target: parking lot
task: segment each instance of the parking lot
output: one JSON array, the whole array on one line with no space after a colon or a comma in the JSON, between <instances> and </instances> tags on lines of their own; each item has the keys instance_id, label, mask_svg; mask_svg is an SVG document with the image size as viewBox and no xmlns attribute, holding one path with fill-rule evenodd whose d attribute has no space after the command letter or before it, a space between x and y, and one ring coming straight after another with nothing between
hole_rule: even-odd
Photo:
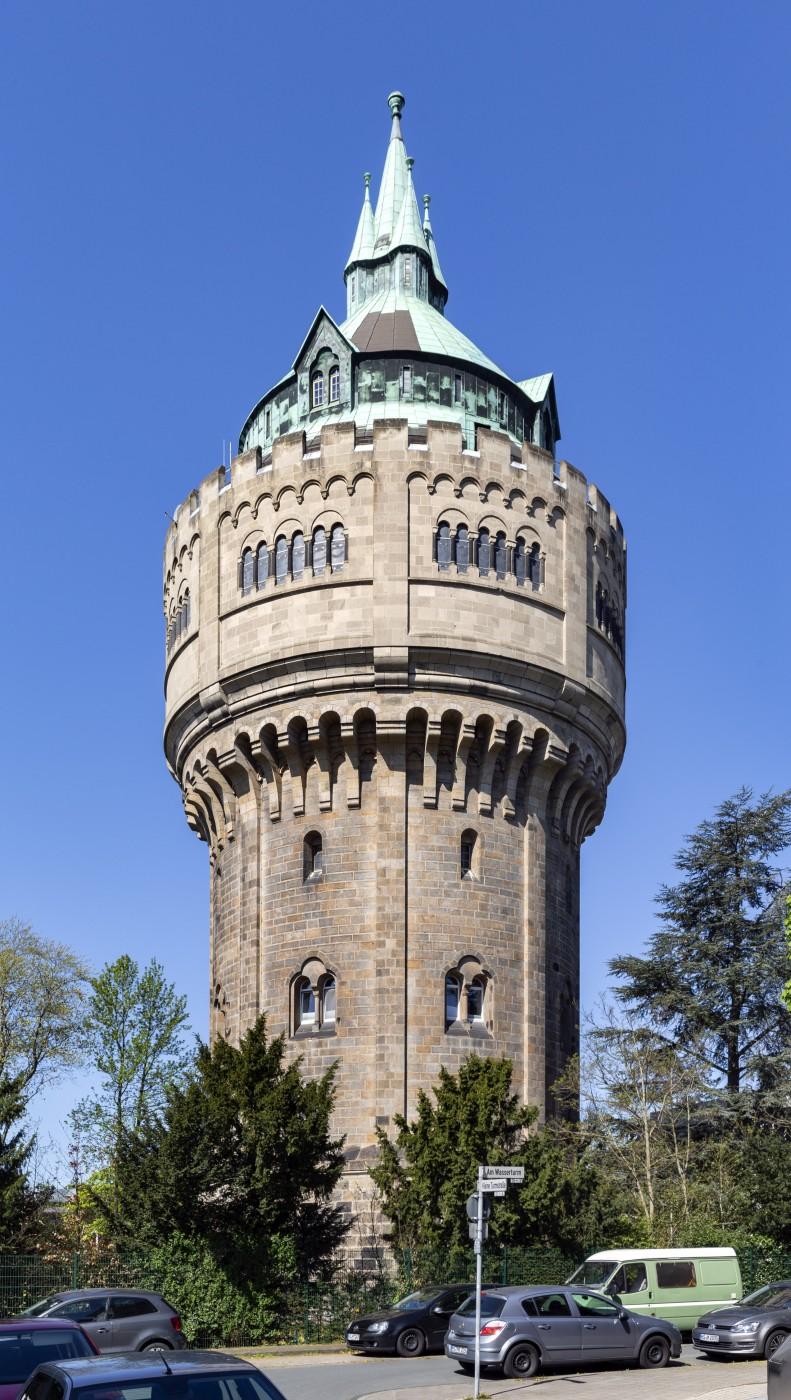
<instances>
[{"instance_id":1,"label":"parking lot","mask_svg":"<svg viewBox=\"0 0 791 1400\"><path fill-rule=\"evenodd\" d=\"M721 1361L704 1359L690 1346L683 1347L681 1360L660 1371L644 1371L617 1366L581 1371L568 1370L545 1373L527 1381L512 1381L483 1377L481 1389L483 1394L521 1397L532 1391L548 1400L649 1400L742 1400L766 1400L766 1363L762 1361ZM310 1357L287 1355L261 1357L257 1364L271 1375L289 1400L360 1400L416 1400L463 1400L472 1395L472 1380L459 1372L454 1363L439 1355L412 1359L353 1357L340 1353Z\"/></svg>"}]
</instances>

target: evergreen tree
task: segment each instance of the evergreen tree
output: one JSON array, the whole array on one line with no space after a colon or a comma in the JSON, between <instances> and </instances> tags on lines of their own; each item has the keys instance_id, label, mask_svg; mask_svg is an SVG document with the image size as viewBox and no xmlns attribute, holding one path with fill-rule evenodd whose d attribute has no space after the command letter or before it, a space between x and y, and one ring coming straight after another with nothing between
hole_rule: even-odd
<instances>
[{"instance_id":1,"label":"evergreen tree","mask_svg":"<svg viewBox=\"0 0 791 1400\"><path fill-rule=\"evenodd\" d=\"M34 1142L26 1137L24 1127L25 1098L18 1082L5 1077L0 1082L0 1251L10 1253L27 1252L39 1242L44 1229L43 1211L52 1193L48 1188L35 1188L30 1185L28 1170Z\"/></svg>"},{"instance_id":2,"label":"evergreen tree","mask_svg":"<svg viewBox=\"0 0 791 1400\"><path fill-rule=\"evenodd\" d=\"M650 940L647 957L623 956L611 960L610 969L621 982L615 994L655 1027L685 1043L700 1044L708 1064L721 1076L730 1094L759 1080L767 1063L788 1044L791 1018L780 998L791 971L781 915L782 875L772 861L791 841L791 790L776 796L765 794L753 805L751 789L742 788L689 836L675 863L684 876L675 886L663 886L657 899L664 923Z\"/></svg>"},{"instance_id":3,"label":"evergreen tree","mask_svg":"<svg viewBox=\"0 0 791 1400\"><path fill-rule=\"evenodd\" d=\"M342 1140L331 1137L330 1121L335 1095L335 1067L316 1080L303 1081L300 1060L286 1064L284 1036L268 1041L263 1015L236 1048L223 1040L199 1047L194 1070L185 1084L171 1086L161 1118L144 1122L139 1131L125 1133L120 1144L117 1174L118 1209L108 1210L106 1201L96 1200L110 1217L110 1231L119 1243L157 1244L174 1235L202 1241L229 1270L260 1286L310 1273L331 1256L347 1229L342 1210L330 1200L343 1168Z\"/></svg>"},{"instance_id":4,"label":"evergreen tree","mask_svg":"<svg viewBox=\"0 0 791 1400\"><path fill-rule=\"evenodd\" d=\"M394 1141L377 1127L379 1161L370 1174L381 1195L383 1211L391 1222L396 1249L419 1248L447 1251L470 1248L465 1203L475 1188L479 1164L525 1165L525 1182L521 1188L510 1187L505 1198L494 1202L489 1235L495 1242L579 1248L579 1222L583 1219L593 1232L600 1223L605 1231L616 1222L616 1210L598 1174L580 1146L572 1126L567 1124L531 1132L538 1111L522 1105L511 1087L513 1065L505 1058L483 1058L472 1054L462 1064L456 1075L442 1068L432 1098L422 1091L418 1098L416 1118L410 1122L398 1114Z\"/></svg>"}]
</instances>

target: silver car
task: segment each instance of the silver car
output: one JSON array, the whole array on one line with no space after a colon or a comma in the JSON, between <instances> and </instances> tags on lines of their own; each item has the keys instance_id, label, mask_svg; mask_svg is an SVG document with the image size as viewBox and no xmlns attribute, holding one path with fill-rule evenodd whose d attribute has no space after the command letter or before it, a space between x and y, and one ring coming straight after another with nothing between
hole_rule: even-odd
<instances>
[{"instance_id":1,"label":"silver car","mask_svg":"<svg viewBox=\"0 0 791 1400\"><path fill-rule=\"evenodd\" d=\"M181 1319L174 1309L158 1294L132 1289L91 1288L54 1293L25 1309L21 1316L67 1319L79 1323L100 1352L153 1351L180 1350L187 1346L182 1330Z\"/></svg>"},{"instance_id":2,"label":"silver car","mask_svg":"<svg viewBox=\"0 0 791 1400\"><path fill-rule=\"evenodd\" d=\"M645 1368L661 1367L681 1354L681 1333L671 1322L630 1312L612 1298L578 1287L526 1286L499 1288L481 1295L480 1357L482 1367L499 1369L509 1378L527 1378L541 1369L557 1365L628 1361ZM444 1352L468 1374L474 1370L475 1346L475 1300L474 1295L451 1317Z\"/></svg>"},{"instance_id":3,"label":"silver car","mask_svg":"<svg viewBox=\"0 0 791 1400\"><path fill-rule=\"evenodd\" d=\"M791 1334L791 1279L761 1287L744 1298L740 1303L715 1309L702 1316L692 1332L692 1339L695 1346L709 1354L736 1355L771 1358Z\"/></svg>"}]
</instances>

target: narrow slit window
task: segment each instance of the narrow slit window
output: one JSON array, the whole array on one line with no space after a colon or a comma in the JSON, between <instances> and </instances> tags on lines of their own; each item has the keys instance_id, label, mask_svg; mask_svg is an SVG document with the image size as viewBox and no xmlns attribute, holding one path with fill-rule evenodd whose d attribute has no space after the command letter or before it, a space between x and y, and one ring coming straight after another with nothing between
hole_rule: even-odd
<instances>
[{"instance_id":1,"label":"narrow slit window","mask_svg":"<svg viewBox=\"0 0 791 1400\"><path fill-rule=\"evenodd\" d=\"M327 559L327 537L325 527L317 526L314 532L313 539L312 562L314 576L322 575L325 571Z\"/></svg>"},{"instance_id":2,"label":"narrow slit window","mask_svg":"<svg viewBox=\"0 0 791 1400\"><path fill-rule=\"evenodd\" d=\"M519 536L516 542L514 554L514 570L517 586L524 586L527 572L527 557L525 540Z\"/></svg>"},{"instance_id":3,"label":"narrow slit window","mask_svg":"<svg viewBox=\"0 0 791 1400\"><path fill-rule=\"evenodd\" d=\"M331 550L331 567L333 572L342 569L346 561L346 539L344 530L342 525L336 524L332 529L330 542Z\"/></svg>"},{"instance_id":4,"label":"narrow slit window","mask_svg":"<svg viewBox=\"0 0 791 1400\"><path fill-rule=\"evenodd\" d=\"M457 529L455 541L455 561L458 572L466 572L469 566L470 558L470 546L469 531L467 525L459 525Z\"/></svg>"},{"instance_id":5,"label":"narrow slit window","mask_svg":"<svg viewBox=\"0 0 791 1400\"><path fill-rule=\"evenodd\" d=\"M323 872L324 867L323 856L323 839L320 833L315 831L307 834L303 842L303 881L319 877Z\"/></svg>"},{"instance_id":6,"label":"narrow slit window","mask_svg":"<svg viewBox=\"0 0 791 1400\"><path fill-rule=\"evenodd\" d=\"M541 583L541 575L542 569L541 560L540 545L536 542L531 547L529 561L529 577L533 590L539 590Z\"/></svg>"},{"instance_id":7,"label":"narrow slit window","mask_svg":"<svg viewBox=\"0 0 791 1400\"><path fill-rule=\"evenodd\" d=\"M322 988L322 1013L321 1020L323 1026L334 1025L336 1021L336 979L329 973L324 980Z\"/></svg>"},{"instance_id":8,"label":"narrow slit window","mask_svg":"<svg viewBox=\"0 0 791 1400\"><path fill-rule=\"evenodd\" d=\"M441 522L438 527L437 534L437 560L438 566L441 571L446 571L450 568L451 560L451 533L449 524L446 522Z\"/></svg>"},{"instance_id":9,"label":"narrow slit window","mask_svg":"<svg viewBox=\"0 0 791 1400\"><path fill-rule=\"evenodd\" d=\"M311 1027L315 1024L316 1018L315 992L309 981L305 978L300 980L297 987L296 1004L296 1020L298 1028Z\"/></svg>"},{"instance_id":10,"label":"narrow slit window","mask_svg":"<svg viewBox=\"0 0 791 1400\"><path fill-rule=\"evenodd\" d=\"M463 381L461 373L454 373L454 404L461 404L463 397Z\"/></svg>"},{"instance_id":11,"label":"narrow slit window","mask_svg":"<svg viewBox=\"0 0 791 1400\"><path fill-rule=\"evenodd\" d=\"M275 550L275 581L278 586L286 581L288 574L288 542L284 535L277 539Z\"/></svg>"},{"instance_id":12,"label":"narrow slit window","mask_svg":"<svg viewBox=\"0 0 791 1400\"><path fill-rule=\"evenodd\" d=\"M329 376L329 400L330 404L337 404L340 399L340 367L336 365L331 368Z\"/></svg>"},{"instance_id":13,"label":"narrow slit window","mask_svg":"<svg viewBox=\"0 0 791 1400\"><path fill-rule=\"evenodd\" d=\"M411 397L413 390L413 377L412 366L408 365L403 365L401 373L401 392L404 397Z\"/></svg>"},{"instance_id":14,"label":"narrow slit window","mask_svg":"<svg viewBox=\"0 0 791 1400\"><path fill-rule=\"evenodd\" d=\"M259 544L256 553L256 585L258 589L262 589L265 585L269 571L269 551L265 541Z\"/></svg>"},{"instance_id":15,"label":"narrow slit window","mask_svg":"<svg viewBox=\"0 0 791 1400\"><path fill-rule=\"evenodd\" d=\"M476 977L467 986L467 1020L471 1023L484 1021L484 982L482 977Z\"/></svg>"},{"instance_id":16,"label":"narrow slit window","mask_svg":"<svg viewBox=\"0 0 791 1400\"><path fill-rule=\"evenodd\" d=\"M324 376L322 371L318 370L313 373L311 380L311 404L313 408L321 407L324 403Z\"/></svg>"},{"instance_id":17,"label":"narrow slit window","mask_svg":"<svg viewBox=\"0 0 791 1400\"><path fill-rule=\"evenodd\" d=\"M305 563L305 545L304 534L301 532L296 532L293 538L292 545L292 575L295 580L303 578Z\"/></svg>"},{"instance_id":18,"label":"narrow slit window","mask_svg":"<svg viewBox=\"0 0 791 1400\"><path fill-rule=\"evenodd\" d=\"M467 829L462 834L460 844L460 872L461 878L477 875L477 848L478 840L477 833L471 829Z\"/></svg>"},{"instance_id":19,"label":"narrow slit window","mask_svg":"<svg viewBox=\"0 0 791 1400\"><path fill-rule=\"evenodd\" d=\"M242 591L243 595L249 594L252 590L254 581L254 557L252 549L248 548L243 552L242 559Z\"/></svg>"},{"instance_id":20,"label":"narrow slit window","mask_svg":"<svg viewBox=\"0 0 791 1400\"><path fill-rule=\"evenodd\" d=\"M506 575L507 565L507 554L506 537L503 532L498 532L496 537L494 554L495 572L498 579L504 579Z\"/></svg>"},{"instance_id":21,"label":"narrow slit window","mask_svg":"<svg viewBox=\"0 0 791 1400\"><path fill-rule=\"evenodd\" d=\"M488 575L491 565L491 549L490 534L488 529L484 528L480 530L478 537L478 569L481 576Z\"/></svg>"},{"instance_id":22,"label":"narrow slit window","mask_svg":"<svg viewBox=\"0 0 791 1400\"><path fill-rule=\"evenodd\" d=\"M461 983L458 975L450 972L445 979L445 1021L446 1029L459 1020Z\"/></svg>"}]
</instances>

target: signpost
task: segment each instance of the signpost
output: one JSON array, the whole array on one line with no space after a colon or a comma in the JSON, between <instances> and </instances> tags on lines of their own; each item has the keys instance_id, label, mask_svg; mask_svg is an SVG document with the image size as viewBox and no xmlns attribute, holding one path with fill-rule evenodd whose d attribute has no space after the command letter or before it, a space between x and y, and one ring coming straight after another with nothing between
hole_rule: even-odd
<instances>
[{"instance_id":1,"label":"signpost","mask_svg":"<svg viewBox=\"0 0 791 1400\"><path fill-rule=\"evenodd\" d=\"M482 1166L478 1168L477 1192L469 1197L467 1203L467 1214L471 1222L470 1233L473 1237L476 1257L475 1322L475 1349L474 1398L478 1400L480 1392L480 1342L481 1320L482 1251L483 1242L488 1236L488 1221L491 1211L491 1197L503 1197L509 1183L524 1181L525 1167L517 1166Z\"/></svg>"}]
</instances>

